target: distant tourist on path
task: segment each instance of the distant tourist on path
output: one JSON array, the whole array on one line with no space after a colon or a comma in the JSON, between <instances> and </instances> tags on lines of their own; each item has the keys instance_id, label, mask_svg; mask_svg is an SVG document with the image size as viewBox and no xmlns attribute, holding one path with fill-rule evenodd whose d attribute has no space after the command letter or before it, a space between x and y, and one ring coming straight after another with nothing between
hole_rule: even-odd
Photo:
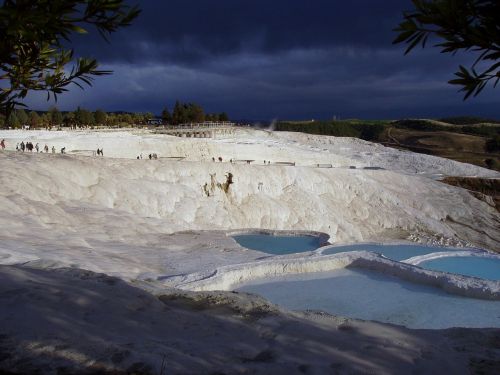
<instances>
[{"instance_id":1,"label":"distant tourist on path","mask_svg":"<svg viewBox=\"0 0 500 375\"><path fill-rule=\"evenodd\" d=\"M39 151L39 145L40 144L36 143L35 147L37 154Z\"/></svg>"},{"instance_id":2,"label":"distant tourist on path","mask_svg":"<svg viewBox=\"0 0 500 375\"><path fill-rule=\"evenodd\" d=\"M64 148L61 148L61 154L65 154L65 151L66 147L62 147Z\"/></svg>"},{"instance_id":3,"label":"distant tourist on path","mask_svg":"<svg viewBox=\"0 0 500 375\"><path fill-rule=\"evenodd\" d=\"M55 146L52 146L52 153L55 154L56 152Z\"/></svg>"},{"instance_id":4,"label":"distant tourist on path","mask_svg":"<svg viewBox=\"0 0 500 375\"><path fill-rule=\"evenodd\" d=\"M223 161L222 157L219 156L218 158L219 162L222 162Z\"/></svg>"},{"instance_id":5,"label":"distant tourist on path","mask_svg":"<svg viewBox=\"0 0 500 375\"><path fill-rule=\"evenodd\" d=\"M48 153L49 152L49 148L47 144L45 144L44 149L45 153Z\"/></svg>"},{"instance_id":6,"label":"distant tourist on path","mask_svg":"<svg viewBox=\"0 0 500 375\"><path fill-rule=\"evenodd\" d=\"M0 143L0 146L3 151L5 148L5 141L3 138Z\"/></svg>"},{"instance_id":7,"label":"distant tourist on path","mask_svg":"<svg viewBox=\"0 0 500 375\"><path fill-rule=\"evenodd\" d=\"M17 143L16 146L16 151L20 151L19 143Z\"/></svg>"}]
</instances>

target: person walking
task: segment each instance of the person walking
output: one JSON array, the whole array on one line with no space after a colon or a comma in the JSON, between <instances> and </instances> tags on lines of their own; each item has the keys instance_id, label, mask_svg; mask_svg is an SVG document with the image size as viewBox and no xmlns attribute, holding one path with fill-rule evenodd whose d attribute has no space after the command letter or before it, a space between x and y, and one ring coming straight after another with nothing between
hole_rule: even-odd
<instances>
[{"instance_id":1,"label":"person walking","mask_svg":"<svg viewBox=\"0 0 500 375\"><path fill-rule=\"evenodd\" d=\"M52 154L55 154L56 152L55 146L52 146Z\"/></svg>"},{"instance_id":2,"label":"person walking","mask_svg":"<svg viewBox=\"0 0 500 375\"><path fill-rule=\"evenodd\" d=\"M0 142L0 146L2 150L4 150L6 146L5 145L5 141L3 138Z\"/></svg>"},{"instance_id":3,"label":"person walking","mask_svg":"<svg viewBox=\"0 0 500 375\"><path fill-rule=\"evenodd\" d=\"M40 144L36 143L35 147L37 154L39 151L39 145Z\"/></svg>"},{"instance_id":4,"label":"person walking","mask_svg":"<svg viewBox=\"0 0 500 375\"><path fill-rule=\"evenodd\" d=\"M20 145L21 151L24 152L25 150L25 145L23 141L22 141Z\"/></svg>"},{"instance_id":5,"label":"person walking","mask_svg":"<svg viewBox=\"0 0 500 375\"><path fill-rule=\"evenodd\" d=\"M49 151L48 145L46 144L45 143L44 149L45 153L48 153Z\"/></svg>"}]
</instances>

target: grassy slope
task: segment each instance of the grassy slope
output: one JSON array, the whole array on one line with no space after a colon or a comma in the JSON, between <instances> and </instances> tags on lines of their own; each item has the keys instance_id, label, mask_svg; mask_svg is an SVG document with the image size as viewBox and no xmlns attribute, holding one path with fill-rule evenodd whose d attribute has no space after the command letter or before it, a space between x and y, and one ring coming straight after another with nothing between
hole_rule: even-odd
<instances>
[{"instance_id":1,"label":"grassy slope","mask_svg":"<svg viewBox=\"0 0 500 375\"><path fill-rule=\"evenodd\" d=\"M415 152L433 155L493 169L500 171L500 152L485 152L485 144L490 137L500 134L500 125L493 123L483 123L458 125L435 120L368 121L355 119L351 120L315 122L282 122L277 124L277 130L295 131L316 134L357 137L367 140L380 143L392 147L409 150ZM374 131L368 131L371 127L378 128ZM489 164L485 162L490 159Z\"/></svg>"},{"instance_id":2,"label":"grassy slope","mask_svg":"<svg viewBox=\"0 0 500 375\"><path fill-rule=\"evenodd\" d=\"M409 129L400 129L389 127L381 137L380 141L384 145L442 157L458 161L477 165L483 167L488 167L485 161L488 159L494 159L494 164L493 169L500 171L500 153L489 153L485 151L485 145L487 138L479 136L442 131L421 131Z\"/></svg>"}]
</instances>

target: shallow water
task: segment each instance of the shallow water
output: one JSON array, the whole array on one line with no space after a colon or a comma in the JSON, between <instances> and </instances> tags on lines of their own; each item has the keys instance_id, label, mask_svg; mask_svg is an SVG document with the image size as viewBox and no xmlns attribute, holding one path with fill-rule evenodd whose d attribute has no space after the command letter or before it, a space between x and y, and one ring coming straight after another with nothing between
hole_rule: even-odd
<instances>
[{"instance_id":1,"label":"shallow water","mask_svg":"<svg viewBox=\"0 0 500 375\"><path fill-rule=\"evenodd\" d=\"M402 325L412 328L440 329L454 327L500 327L500 301L490 301L460 297L445 293L441 289L406 282L394 277L367 271L342 269L329 272L287 276L271 280L250 283L240 287L236 290L259 294L272 302L292 310L319 310L342 316Z\"/></svg>"},{"instance_id":2,"label":"shallow water","mask_svg":"<svg viewBox=\"0 0 500 375\"><path fill-rule=\"evenodd\" d=\"M304 252L315 250L320 246L320 241L318 237L310 236L279 236L260 234L249 234L245 235L236 235L232 237L242 246L246 248L256 250L275 255L280 255Z\"/></svg>"},{"instance_id":3,"label":"shallow water","mask_svg":"<svg viewBox=\"0 0 500 375\"><path fill-rule=\"evenodd\" d=\"M414 245L379 245L369 244L365 245L361 244L359 245L349 245L336 247L328 249L322 253L326 255L352 251L367 251L379 253L392 260L400 261L415 257L437 252L454 251L455 249Z\"/></svg>"},{"instance_id":4,"label":"shallow water","mask_svg":"<svg viewBox=\"0 0 500 375\"><path fill-rule=\"evenodd\" d=\"M420 263L418 266L426 269L445 272L477 277L490 280L500 280L500 259L477 257L466 256L464 257L445 257L431 260Z\"/></svg>"}]
</instances>

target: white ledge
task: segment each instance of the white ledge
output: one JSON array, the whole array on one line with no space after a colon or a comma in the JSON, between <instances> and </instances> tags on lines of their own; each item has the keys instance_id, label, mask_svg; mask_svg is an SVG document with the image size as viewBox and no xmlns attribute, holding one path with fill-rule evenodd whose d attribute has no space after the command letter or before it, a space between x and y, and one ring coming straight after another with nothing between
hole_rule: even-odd
<instances>
[{"instance_id":1,"label":"white ledge","mask_svg":"<svg viewBox=\"0 0 500 375\"><path fill-rule=\"evenodd\" d=\"M353 251L353 252L328 255L293 257L272 257L259 261L237 265L223 266L211 272L199 273L187 275L180 280L176 287L181 289L195 291L231 290L242 284L259 279L270 279L284 275L320 272L326 272L342 268L360 268L394 276L407 281L439 288L449 293L466 297L493 300L500 300L500 281L494 281L422 269L414 265L391 260L375 253L363 251Z\"/></svg>"}]
</instances>

